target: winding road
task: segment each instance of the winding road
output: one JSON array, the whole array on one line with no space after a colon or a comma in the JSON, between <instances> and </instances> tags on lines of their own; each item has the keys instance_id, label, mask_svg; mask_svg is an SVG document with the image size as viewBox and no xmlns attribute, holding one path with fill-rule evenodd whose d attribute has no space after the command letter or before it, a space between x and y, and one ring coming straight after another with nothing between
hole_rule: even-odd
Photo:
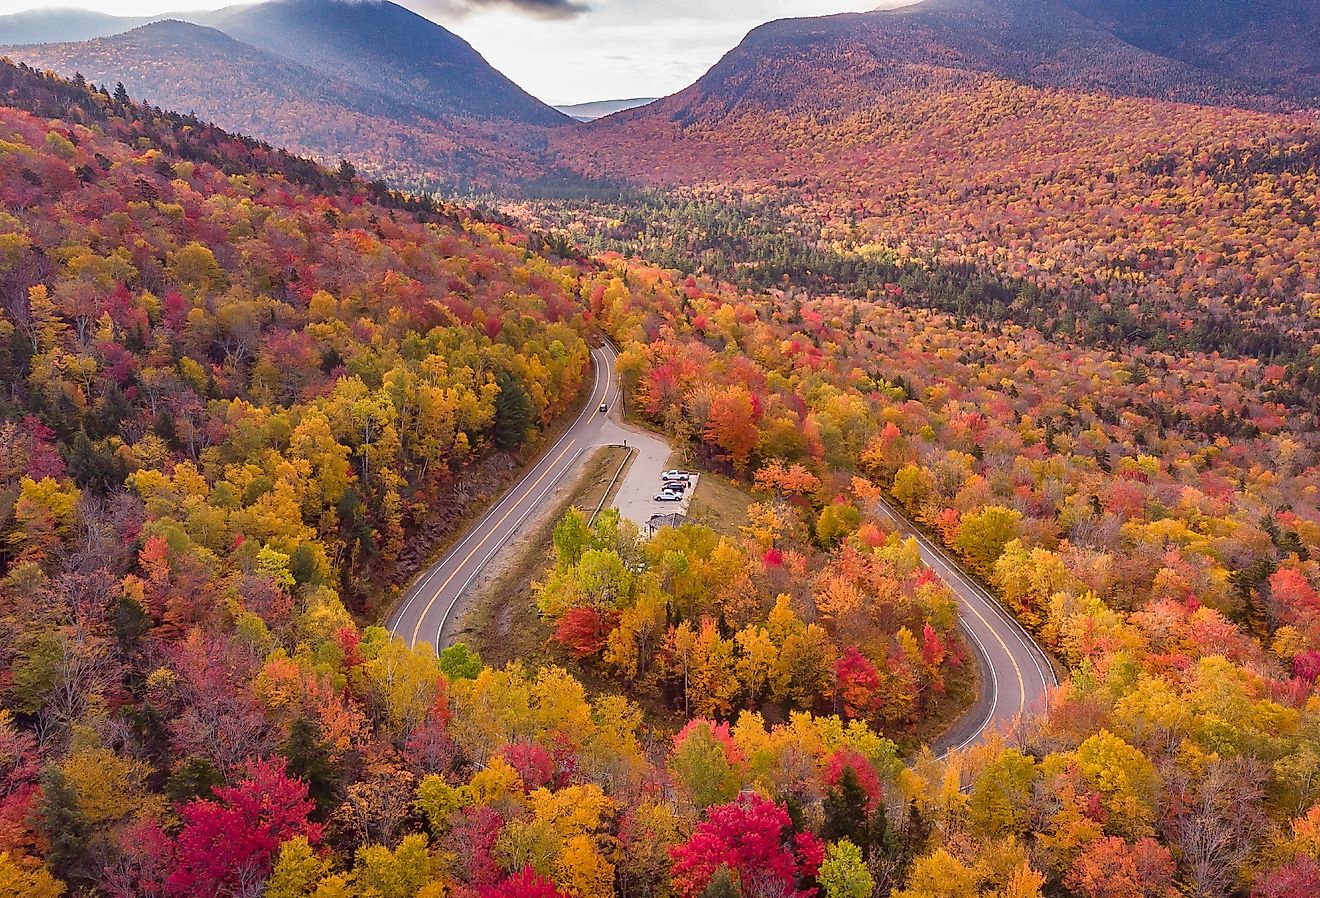
<instances>
[{"instance_id":1,"label":"winding road","mask_svg":"<svg viewBox=\"0 0 1320 898\"><path fill-rule=\"evenodd\" d=\"M629 441L641 444L646 470L663 464L667 448L655 438L635 432L619 424L614 373L615 351L608 344L591 350L595 376L589 400L574 422L529 471L450 549L407 589L387 621L390 631L413 645L424 641L438 647L447 644L457 626L461 598L492 558L522 527L585 453L598 447ZM889 503L881 501L878 512L901 533L916 540L923 560L953 591L960 607L960 625L976 653L982 674L982 689L974 706L936 744L941 754L968 747L1020 715L1042 710L1050 689L1058 684L1051 662L1027 631L943 549L918 530ZM608 414L598 411L602 402L610 405Z\"/></svg>"},{"instance_id":2,"label":"winding road","mask_svg":"<svg viewBox=\"0 0 1320 898\"><path fill-rule=\"evenodd\" d=\"M608 345L591 350L595 378L588 403L572 424L531 469L458 542L412 584L388 619L388 629L412 645L425 641L438 648L444 645L457 623L459 599L504 544L517 532L585 452L607 443L613 432L609 415L600 413L599 406L608 401L612 409L616 384L613 374L616 353Z\"/></svg>"},{"instance_id":3,"label":"winding road","mask_svg":"<svg viewBox=\"0 0 1320 898\"><path fill-rule=\"evenodd\" d=\"M1001 728L1018 716L1043 711L1048 694L1058 683L1051 661L1022 625L942 548L920 531L888 502L881 499L877 510L899 533L916 541L922 560L955 594L959 607L959 625L976 653L982 676L982 687L975 704L934 746L937 754L946 754L969 746L979 741L989 732Z\"/></svg>"}]
</instances>

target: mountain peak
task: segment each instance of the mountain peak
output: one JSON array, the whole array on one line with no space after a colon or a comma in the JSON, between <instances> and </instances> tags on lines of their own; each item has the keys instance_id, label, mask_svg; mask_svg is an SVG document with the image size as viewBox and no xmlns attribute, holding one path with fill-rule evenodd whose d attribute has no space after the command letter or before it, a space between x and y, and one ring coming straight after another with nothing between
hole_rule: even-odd
<instances>
[{"instance_id":1,"label":"mountain peak","mask_svg":"<svg viewBox=\"0 0 1320 898\"><path fill-rule=\"evenodd\" d=\"M432 21L388 0L270 0L259 4L227 7L209 16L206 21L239 40L279 56L394 97L431 114L492 118L533 125L559 125L570 119L535 98L491 66L468 42Z\"/></svg>"}]
</instances>

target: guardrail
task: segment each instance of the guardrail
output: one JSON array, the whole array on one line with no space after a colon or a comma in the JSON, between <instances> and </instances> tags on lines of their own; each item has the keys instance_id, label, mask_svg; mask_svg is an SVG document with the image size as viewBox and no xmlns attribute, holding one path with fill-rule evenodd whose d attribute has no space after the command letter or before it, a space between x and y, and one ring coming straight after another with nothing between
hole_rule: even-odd
<instances>
[{"instance_id":1,"label":"guardrail","mask_svg":"<svg viewBox=\"0 0 1320 898\"><path fill-rule=\"evenodd\" d=\"M623 448L627 450L624 458L614 476L588 520L588 527L592 524L601 511L619 479L624 469L637 451L634 449L630 450L625 446L618 444L614 444L609 448Z\"/></svg>"}]
</instances>

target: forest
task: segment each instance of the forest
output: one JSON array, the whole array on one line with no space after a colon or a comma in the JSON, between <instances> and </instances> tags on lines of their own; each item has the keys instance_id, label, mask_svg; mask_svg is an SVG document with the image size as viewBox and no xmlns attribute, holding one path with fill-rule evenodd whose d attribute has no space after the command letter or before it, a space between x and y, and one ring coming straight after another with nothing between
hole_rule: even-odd
<instances>
[{"instance_id":1,"label":"forest","mask_svg":"<svg viewBox=\"0 0 1320 898\"><path fill-rule=\"evenodd\" d=\"M907 870L905 895L1036 894L1038 887L1081 895L1303 895L1317 885L1315 850L1303 847L1316 822L1318 619L1316 419L1314 408L1289 408L1269 398L1284 369L1254 360L1140 349L1063 348L1020 326L972 329L939 312L840 298L787 302L620 264L618 282L594 296L593 310L625 348L619 366L631 404L678 439L691 439L711 464L777 481L795 467L821 473L820 482L798 481L809 509L837 508L845 471L886 492L977 571L1071 671L1044 717L943 766L921 760L898 778L904 797L940 819L928 851ZM836 593L819 591L812 602L824 621L836 612ZM835 677L844 691L858 689L841 668ZM868 583L860 593L868 599L887 594Z\"/></svg>"},{"instance_id":2,"label":"forest","mask_svg":"<svg viewBox=\"0 0 1320 898\"><path fill-rule=\"evenodd\" d=\"M0 897L605 898L609 895L770 898L1298 897L1320 890L1320 476L1313 369L1262 342L1213 346L1049 326L1011 309L1020 290L1069 302L1074 279L1039 273L1092 264L1076 239L1059 267L996 260L990 286L971 286L972 243L933 256L882 246L874 267L800 286L765 275L778 256L822 251L813 237L773 243L770 226L701 206L665 212L644 228L585 222L584 248L464 204L417 199L126 97L6 64L0 70L0 365L9 388L0 405ZM374 625L393 592L424 559L429 521L450 524L578 399L598 332L621 346L618 370L629 411L753 493L748 525L732 534L689 525L645 539L613 516L562 518L534 596L570 666L489 668L467 647L410 646ZM882 494L963 559L1050 649L1064 675L1047 711L970 750L937 758L912 735L968 666L949 592L874 512ZM1280 339L1306 334L1307 265L1285 261L1309 224L1299 219L1236 264L1188 268L1167 257L1130 281L1142 315L1190 314L1177 285L1234 277ZM1235 182L1242 158L1195 154L1168 161L1174 190L1191 166L1250 200L1315 178L1303 147L1251 161L1280 177ZM767 268L743 277L726 239L739 231ZM866 233L822 256L821 270L870 252ZM702 220L715 237L679 246L676 235ZM570 668L581 667L612 686L590 691ZM669 727L649 710L659 704L682 721Z\"/></svg>"},{"instance_id":3,"label":"forest","mask_svg":"<svg viewBox=\"0 0 1320 898\"><path fill-rule=\"evenodd\" d=\"M1159 305L1132 288L1122 288L1126 302L1101 305L1088 286L1042 287L1028 277L1000 273L970 261L943 261L935 254L917 257L849 239L825 241L815 237L778 202L754 195L715 198L690 189L640 190L615 187L614 193L587 200L548 196L507 205L521 217L547 229L553 237L570 240L594 254L614 253L685 273L705 275L757 293L784 286L805 296L827 294L887 299L951 313L960 321L992 326L1005 322L1026 326L1047 337L1116 349L1132 346L1178 351L1199 350L1252 357L1290 368L1286 386L1280 385L1277 396L1283 402L1310 403L1320 382L1320 364L1311 341L1270 322L1226 313L1202 313L1187 327L1172 328Z\"/></svg>"},{"instance_id":4,"label":"forest","mask_svg":"<svg viewBox=\"0 0 1320 898\"><path fill-rule=\"evenodd\" d=\"M1215 348L1227 343L1254 355L1309 353L1316 342L1317 265L1315 232L1318 186L1315 111L1267 112L1026 85L994 75L935 65L887 63L871 57L811 66L795 57L723 63L691 89L652 106L552 136L562 163L591 175L655 187L688 187L702 203L777 207L809 248L837 249L918 264L971 265L984 276L1031 284L1041 323L1058 327L1066 315L1095 316L1153 335L1164 330L1173 341L1200 328ZM764 96L753 88L772 72L779 94ZM1216 336L1219 329L1255 331L1251 338Z\"/></svg>"}]
</instances>

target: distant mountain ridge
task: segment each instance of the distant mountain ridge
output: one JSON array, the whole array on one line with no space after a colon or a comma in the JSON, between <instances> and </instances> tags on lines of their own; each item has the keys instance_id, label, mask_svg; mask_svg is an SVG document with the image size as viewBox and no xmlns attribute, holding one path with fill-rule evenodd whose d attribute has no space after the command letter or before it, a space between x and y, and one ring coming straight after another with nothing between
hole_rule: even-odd
<instances>
[{"instance_id":1,"label":"distant mountain ridge","mask_svg":"<svg viewBox=\"0 0 1320 898\"><path fill-rule=\"evenodd\" d=\"M1097 0L928 0L910 6L813 18L776 20L755 29L694 85L661 102L667 112L680 117L713 100L731 109L743 103L774 109L815 94L824 80L854 81L858 88L881 89L894 66L923 65L988 73L1036 86L1066 88L1199 103L1234 105L1273 105L1298 98L1294 96L1275 97L1262 78L1245 79L1229 66L1210 68L1130 42L1087 14L1108 5ZM1292 40L1320 54L1320 37L1315 33L1279 39ZM1165 6L1194 5L1202 0L1166 0Z\"/></svg>"},{"instance_id":2,"label":"distant mountain ridge","mask_svg":"<svg viewBox=\"0 0 1320 898\"><path fill-rule=\"evenodd\" d=\"M9 45L79 41L95 39L125 32L139 26L166 17L134 16L116 16L85 9L65 8L31 10L0 16L0 44Z\"/></svg>"},{"instance_id":3,"label":"distant mountain ridge","mask_svg":"<svg viewBox=\"0 0 1320 898\"><path fill-rule=\"evenodd\" d=\"M580 122L592 121L619 112L650 104L660 98L654 97L596 101L565 105L556 105L556 109Z\"/></svg>"},{"instance_id":4,"label":"distant mountain ridge","mask_svg":"<svg viewBox=\"0 0 1320 898\"><path fill-rule=\"evenodd\" d=\"M415 116L419 112L396 99L284 59L238 41L217 29L174 19L167 19L142 25L121 34L81 42L42 45L20 55L47 68L80 73L93 83L123 82L130 95L170 109L204 114L230 130L259 134L259 122L271 120L270 111L291 102L331 104L374 116ZM195 77L198 71L208 72L208 77Z\"/></svg>"},{"instance_id":5,"label":"distant mountain ridge","mask_svg":"<svg viewBox=\"0 0 1320 898\"><path fill-rule=\"evenodd\" d=\"M1134 45L1209 70L1261 85L1266 89L1311 100L1320 95L1320 0L1062 0L1068 6Z\"/></svg>"},{"instance_id":6,"label":"distant mountain ridge","mask_svg":"<svg viewBox=\"0 0 1320 898\"><path fill-rule=\"evenodd\" d=\"M50 10L0 17L0 42L18 59L50 55L23 45L78 42L116 37L144 24L174 19L217 29L237 41L322 74L396 100L433 116L460 116L484 121L497 120L527 125L552 126L570 123L570 118L535 98L494 68L465 41L443 27L388 0L268 0L263 3L234 5L217 10L148 17L120 17L80 10Z\"/></svg>"},{"instance_id":7,"label":"distant mountain ridge","mask_svg":"<svg viewBox=\"0 0 1320 898\"><path fill-rule=\"evenodd\" d=\"M395 98L432 114L465 116L547 126L566 124L569 118L535 98L495 69L467 42L436 23L387 0L269 0L260 4L231 6L206 16L205 23L259 49Z\"/></svg>"},{"instance_id":8,"label":"distant mountain ridge","mask_svg":"<svg viewBox=\"0 0 1320 898\"><path fill-rule=\"evenodd\" d=\"M543 175L543 128L571 124L573 120L530 95L492 67L466 42L437 24L384 0L272 0L265 3L227 7L215 12L155 20L123 32L88 40L0 47L0 55L69 77L77 73L98 84L123 82L132 97L191 113L217 124L329 162L348 157L365 173L414 190L500 189ZM131 20L92 15L88 27L117 27ZM67 23L77 18L67 11L51 11L43 21Z\"/></svg>"},{"instance_id":9,"label":"distant mountain ridge","mask_svg":"<svg viewBox=\"0 0 1320 898\"><path fill-rule=\"evenodd\" d=\"M535 125L434 114L388 94L247 45L216 29L174 19L147 24L118 35L67 44L44 44L1 51L33 66L66 75L80 74L96 84L123 82L131 96L163 107L193 113L228 130L240 132L331 163L347 156L365 173L414 190L489 188L541 172L532 150Z\"/></svg>"}]
</instances>

